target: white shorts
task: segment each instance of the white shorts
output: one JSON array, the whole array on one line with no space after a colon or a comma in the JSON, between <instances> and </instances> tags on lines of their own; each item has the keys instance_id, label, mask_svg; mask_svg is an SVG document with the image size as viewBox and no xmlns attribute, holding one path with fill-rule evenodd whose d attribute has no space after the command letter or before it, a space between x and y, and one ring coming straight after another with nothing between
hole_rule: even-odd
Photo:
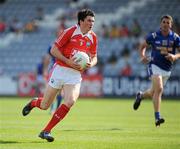
<instances>
[{"instance_id":1,"label":"white shorts","mask_svg":"<svg viewBox=\"0 0 180 149\"><path fill-rule=\"evenodd\" d=\"M54 67L48 83L51 87L58 89L60 89L64 86L62 85L69 84L73 85L77 84L80 84L82 79L81 77L81 73L78 71L71 68L65 67L59 65L55 65Z\"/></svg>"},{"instance_id":2,"label":"white shorts","mask_svg":"<svg viewBox=\"0 0 180 149\"><path fill-rule=\"evenodd\" d=\"M164 86L165 85L171 74L171 71L166 71L153 64L150 64L148 67L148 74L150 78L152 75L158 75L162 76L163 82Z\"/></svg>"}]
</instances>

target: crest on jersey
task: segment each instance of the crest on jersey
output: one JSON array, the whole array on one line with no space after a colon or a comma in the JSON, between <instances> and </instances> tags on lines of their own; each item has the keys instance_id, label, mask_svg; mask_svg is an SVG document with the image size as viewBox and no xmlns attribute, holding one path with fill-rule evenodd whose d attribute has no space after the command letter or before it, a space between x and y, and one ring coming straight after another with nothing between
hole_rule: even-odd
<instances>
[{"instance_id":1,"label":"crest on jersey","mask_svg":"<svg viewBox=\"0 0 180 149\"><path fill-rule=\"evenodd\" d=\"M86 45L88 47L90 47L90 42L87 42Z\"/></svg>"},{"instance_id":2,"label":"crest on jersey","mask_svg":"<svg viewBox=\"0 0 180 149\"><path fill-rule=\"evenodd\" d=\"M171 47L174 45L174 41L170 41L169 43Z\"/></svg>"},{"instance_id":3,"label":"crest on jersey","mask_svg":"<svg viewBox=\"0 0 180 149\"><path fill-rule=\"evenodd\" d=\"M52 77L51 82L52 83L54 83L54 79Z\"/></svg>"},{"instance_id":4,"label":"crest on jersey","mask_svg":"<svg viewBox=\"0 0 180 149\"><path fill-rule=\"evenodd\" d=\"M167 46L168 45L168 41L166 40L162 40L162 44L163 46Z\"/></svg>"}]
</instances>

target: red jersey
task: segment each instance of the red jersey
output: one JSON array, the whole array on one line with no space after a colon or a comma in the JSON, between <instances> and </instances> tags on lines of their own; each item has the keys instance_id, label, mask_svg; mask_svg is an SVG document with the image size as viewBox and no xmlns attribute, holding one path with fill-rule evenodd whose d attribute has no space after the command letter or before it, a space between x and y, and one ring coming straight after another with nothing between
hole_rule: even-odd
<instances>
[{"instance_id":1,"label":"red jersey","mask_svg":"<svg viewBox=\"0 0 180 149\"><path fill-rule=\"evenodd\" d=\"M93 31L89 31L87 34L83 35L81 31L79 26L77 25L75 25L70 28L66 29L58 38L55 42L55 44L63 55L67 58L71 58L77 51L82 51L88 54L89 55L96 55L97 53L97 39L96 35ZM67 65L67 64L62 61L58 59L56 59L56 63L62 66L69 67L71 67Z\"/></svg>"}]
</instances>

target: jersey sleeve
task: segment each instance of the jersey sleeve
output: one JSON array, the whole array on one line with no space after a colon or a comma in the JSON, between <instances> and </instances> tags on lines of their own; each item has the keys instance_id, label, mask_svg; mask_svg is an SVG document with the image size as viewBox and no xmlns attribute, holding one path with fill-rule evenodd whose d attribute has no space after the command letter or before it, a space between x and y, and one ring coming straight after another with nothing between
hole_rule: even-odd
<instances>
[{"instance_id":1,"label":"jersey sleeve","mask_svg":"<svg viewBox=\"0 0 180 149\"><path fill-rule=\"evenodd\" d=\"M56 47L57 46L60 51L62 46L63 47L69 40L70 40L73 33L76 28L75 26L72 27L67 29L62 32L55 42Z\"/></svg>"},{"instance_id":2,"label":"jersey sleeve","mask_svg":"<svg viewBox=\"0 0 180 149\"><path fill-rule=\"evenodd\" d=\"M97 53L98 41L96 35L93 35L93 43L91 51L90 50L91 55L96 55Z\"/></svg>"},{"instance_id":3,"label":"jersey sleeve","mask_svg":"<svg viewBox=\"0 0 180 149\"><path fill-rule=\"evenodd\" d=\"M50 44L47 50L47 54L51 55L52 57L51 50L52 46Z\"/></svg>"},{"instance_id":4,"label":"jersey sleeve","mask_svg":"<svg viewBox=\"0 0 180 149\"><path fill-rule=\"evenodd\" d=\"M180 48L180 36L176 34L175 35L175 46L176 48Z\"/></svg>"},{"instance_id":5,"label":"jersey sleeve","mask_svg":"<svg viewBox=\"0 0 180 149\"><path fill-rule=\"evenodd\" d=\"M152 44L154 39L156 35L155 33L151 33L147 35L145 39L148 45L149 43L149 45Z\"/></svg>"}]
</instances>

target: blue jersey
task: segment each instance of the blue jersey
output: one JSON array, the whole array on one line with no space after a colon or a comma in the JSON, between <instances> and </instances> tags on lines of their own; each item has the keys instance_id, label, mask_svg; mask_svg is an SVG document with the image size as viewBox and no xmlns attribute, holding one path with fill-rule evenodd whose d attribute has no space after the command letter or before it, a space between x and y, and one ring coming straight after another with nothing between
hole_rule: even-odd
<instances>
[{"instance_id":1,"label":"blue jersey","mask_svg":"<svg viewBox=\"0 0 180 149\"><path fill-rule=\"evenodd\" d=\"M43 66L44 68L43 63L39 63L41 64L38 64L37 69L37 74L39 75L43 75Z\"/></svg>"},{"instance_id":2,"label":"blue jersey","mask_svg":"<svg viewBox=\"0 0 180 149\"><path fill-rule=\"evenodd\" d=\"M51 55L52 59L51 60L53 65L55 62L55 57L51 54L50 49L51 51L52 46L49 46L48 49L48 54Z\"/></svg>"},{"instance_id":3,"label":"blue jersey","mask_svg":"<svg viewBox=\"0 0 180 149\"><path fill-rule=\"evenodd\" d=\"M169 35L165 37L165 36L162 35L160 30L159 30L156 32L150 33L146 38L146 40L147 44L151 45L152 50L151 53L151 60L150 64L154 64L161 68L162 69L168 71L170 71L172 67L172 63L164 57L169 53L174 54L176 53L176 49L180 47L180 39L178 35L175 32L171 31L170 31Z\"/></svg>"},{"instance_id":4,"label":"blue jersey","mask_svg":"<svg viewBox=\"0 0 180 149\"><path fill-rule=\"evenodd\" d=\"M50 51L52 47L51 44L48 48L48 52L47 50L48 53L51 57L51 61L49 66L49 70L51 70L52 69L55 62L55 58L51 53Z\"/></svg>"}]
</instances>

